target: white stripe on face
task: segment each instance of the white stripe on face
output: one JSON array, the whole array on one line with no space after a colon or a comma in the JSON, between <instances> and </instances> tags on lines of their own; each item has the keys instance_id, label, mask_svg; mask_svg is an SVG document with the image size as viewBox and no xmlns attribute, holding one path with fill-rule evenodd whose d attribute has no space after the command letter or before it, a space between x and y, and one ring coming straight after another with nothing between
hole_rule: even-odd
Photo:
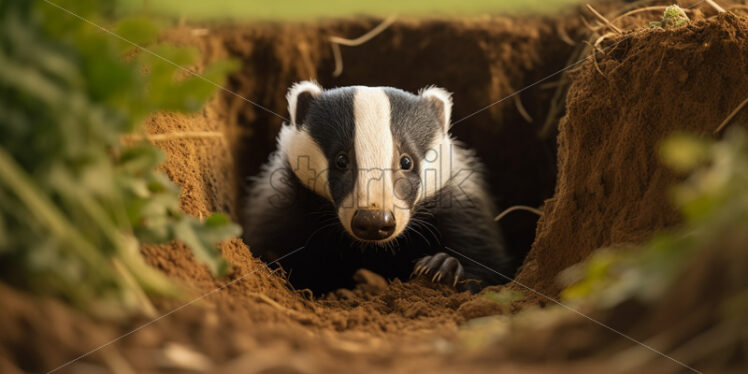
<instances>
[{"instance_id":1,"label":"white stripe on face","mask_svg":"<svg viewBox=\"0 0 748 374\"><path fill-rule=\"evenodd\" d=\"M383 209L392 205L391 178L392 161L394 150L393 139L390 127L391 116L389 98L381 88L357 87L354 96L355 139L354 144L357 166L359 171L357 183L358 195L358 207L365 208Z\"/></svg>"},{"instance_id":2,"label":"white stripe on face","mask_svg":"<svg viewBox=\"0 0 748 374\"><path fill-rule=\"evenodd\" d=\"M406 227L410 218L410 212L407 203L398 199L393 190L393 160L395 148L391 127L391 110L389 98L382 88L362 87L356 87L353 105L355 128L354 148L358 173L355 185L351 194L345 198L338 211L341 222L350 234L350 223L353 215L357 209L370 209L390 211L395 215L396 227L394 233L388 238L382 241L388 241L398 236Z\"/></svg>"}]
</instances>

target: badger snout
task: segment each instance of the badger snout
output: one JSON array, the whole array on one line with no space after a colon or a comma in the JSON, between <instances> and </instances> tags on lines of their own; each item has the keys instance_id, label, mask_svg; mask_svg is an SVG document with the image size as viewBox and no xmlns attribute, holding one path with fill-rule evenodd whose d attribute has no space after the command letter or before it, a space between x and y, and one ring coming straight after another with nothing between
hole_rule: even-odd
<instances>
[{"instance_id":1,"label":"badger snout","mask_svg":"<svg viewBox=\"0 0 748 374\"><path fill-rule=\"evenodd\" d=\"M352 230L355 236L365 240L383 240L389 238L394 232L396 228L396 222L395 217L392 211L386 210L357 209L352 218L351 225Z\"/></svg>"}]
</instances>

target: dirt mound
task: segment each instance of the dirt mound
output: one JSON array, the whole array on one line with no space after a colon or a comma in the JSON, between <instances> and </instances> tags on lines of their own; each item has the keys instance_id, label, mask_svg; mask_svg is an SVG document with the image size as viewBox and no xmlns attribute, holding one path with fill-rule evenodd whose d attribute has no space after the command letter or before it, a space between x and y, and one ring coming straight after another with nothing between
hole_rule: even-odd
<instances>
[{"instance_id":1,"label":"dirt mound","mask_svg":"<svg viewBox=\"0 0 748 374\"><path fill-rule=\"evenodd\" d=\"M558 142L559 169L555 197L546 201L545 212L537 227L537 238L517 280L542 292L554 295L559 291L553 280L559 271L582 260L595 249L621 244L642 242L657 231L678 222L679 218L668 202L668 190L678 179L658 161L658 145L665 136L679 130L709 136L725 118L748 94L748 29L744 18L725 14L714 19L671 30L656 29L640 31L611 40L606 54L598 56L599 73L591 62L575 73L567 98L567 114L560 124Z\"/></svg>"}]
</instances>

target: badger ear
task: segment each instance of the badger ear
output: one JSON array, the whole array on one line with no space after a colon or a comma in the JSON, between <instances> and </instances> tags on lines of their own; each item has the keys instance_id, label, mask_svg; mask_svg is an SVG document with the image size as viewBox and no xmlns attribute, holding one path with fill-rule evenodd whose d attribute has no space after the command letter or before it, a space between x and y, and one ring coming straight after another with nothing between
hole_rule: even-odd
<instances>
[{"instance_id":1,"label":"badger ear","mask_svg":"<svg viewBox=\"0 0 748 374\"><path fill-rule=\"evenodd\" d=\"M315 97L322 93L322 87L317 83L313 81L304 81L293 84L286 95L291 123L299 127L304 120L311 103Z\"/></svg>"},{"instance_id":2,"label":"badger ear","mask_svg":"<svg viewBox=\"0 0 748 374\"><path fill-rule=\"evenodd\" d=\"M419 95L432 105L439 117L444 133L449 130L451 118L452 102L451 93L441 88L434 86L430 86L424 88L419 91Z\"/></svg>"}]
</instances>

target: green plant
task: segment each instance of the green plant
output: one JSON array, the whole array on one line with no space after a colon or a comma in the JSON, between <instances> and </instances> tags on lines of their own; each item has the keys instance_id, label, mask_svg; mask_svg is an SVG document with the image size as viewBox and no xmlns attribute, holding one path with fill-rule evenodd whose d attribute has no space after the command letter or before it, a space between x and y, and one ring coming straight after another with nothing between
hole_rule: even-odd
<instances>
[{"instance_id":1,"label":"green plant","mask_svg":"<svg viewBox=\"0 0 748 374\"><path fill-rule=\"evenodd\" d=\"M214 87L200 78L180 77L178 68L148 53L140 53L130 44L111 36L43 1L5 1L0 4L0 88L3 98L0 104L0 271L4 280L40 292L61 295L76 305L106 315L150 309L146 294L176 295L179 289L160 272L146 265L139 251L141 242L157 243L178 239L188 244L196 255L216 274L224 274L227 266L214 246L219 241L239 234L239 228L219 213L204 221L182 214L179 209L179 190L157 167L165 156L160 150L144 142L124 146L121 136L135 132L146 116L158 110L195 111L214 93ZM98 23L180 65L192 65L198 56L196 50L155 43L160 28L143 17L115 20L113 4L96 0L55 0L54 2L82 17ZM207 66L202 75L219 82L234 65L229 60Z\"/></svg>"},{"instance_id":2,"label":"green plant","mask_svg":"<svg viewBox=\"0 0 748 374\"><path fill-rule=\"evenodd\" d=\"M667 7L664 12L663 17L661 21L650 22L650 27L659 27L668 28L679 27L685 25L690 21L687 15L684 10L677 5L673 5Z\"/></svg>"},{"instance_id":3,"label":"green plant","mask_svg":"<svg viewBox=\"0 0 748 374\"><path fill-rule=\"evenodd\" d=\"M497 303L503 307L507 307L517 300L521 300L524 296L522 292L505 288L503 288L497 292L485 292L484 297Z\"/></svg>"}]
</instances>

